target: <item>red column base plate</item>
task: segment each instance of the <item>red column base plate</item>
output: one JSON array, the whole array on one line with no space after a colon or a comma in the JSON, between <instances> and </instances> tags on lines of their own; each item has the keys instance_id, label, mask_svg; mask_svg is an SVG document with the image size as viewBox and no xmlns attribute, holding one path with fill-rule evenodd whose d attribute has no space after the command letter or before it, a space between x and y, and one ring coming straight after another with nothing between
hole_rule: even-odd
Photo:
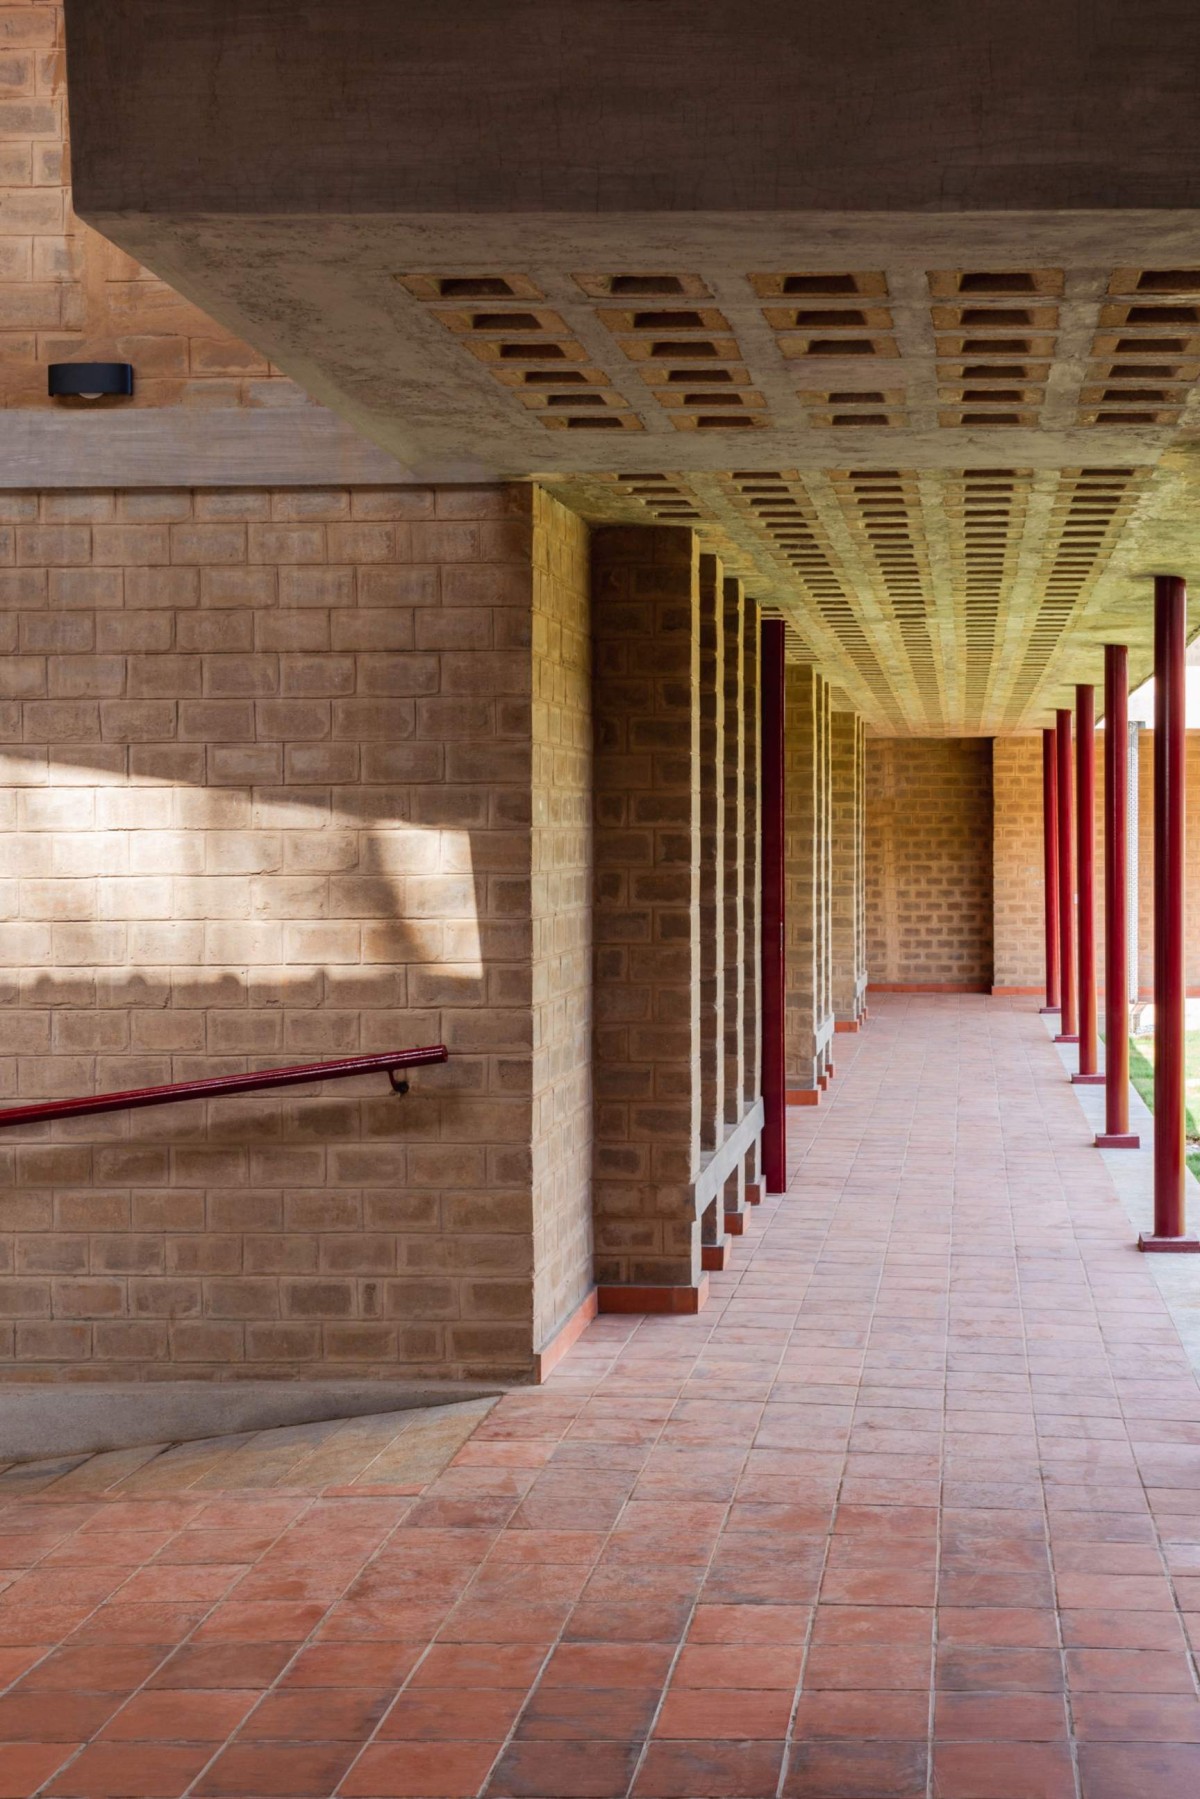
<instances>
[{"instance_id":1,"label":"red column base plate","mask_svg":"<svg viewBox=\"0 0 1200 1799\"><path fill-rule=\"evenodd\" d=\"M1053 1042L1060 1043L1074 1044L1079 1042L1078 1034L1068 1034L1060 1033L1055 1035Z\"/></svg>"},{"instance_id":2,"label":"red column base plate","mask_svg":"<svg viewBox=\"0 0 1200 1799\"><path fill-rule=\"evenodd\" d=\"M1137 1247L1142 1252L1175 1253L1200 1253L1200 1239L1194 1236L1172 1237L1160 1237L1144 1234L1139 1235Z\"/></svg>"},{"instance_id":3,"label":"red column base plate","mask_svg":"<svg viewBox=\"0 0 1200 1799\"><path fill-rule=\"evenodd\" d=\"M1061 1011L1060 1005L1044 1005L1039 1008L1039 1015L1058 1015Z\"/></svg>"},{"instance_id":4,"label":"red column base plate","mask_svg":"<svg viewBox=\"0 0 1200 1799\"><path fill-rule=\"evenodd\" d=\"M1137 1134L1129 1133L1102 1133L1095 1136L1095 1147L1103 1149L1135 1149L1140 1147L1140 1138Z\"/></svg>"},{"instance_id":5,"label":"red column base plate","mask_svg":"<svg viewBox=\"0 0 1200 1799\"><path fill-rule=\"evenodd\" d=\"M1085 1084L1104 1085L1106 1078L1103 1073L1093 1072L1086 1073L1082 1072L1075 1072L1070 1077L1073 1084Z\"/></svg>"},{"instance_id":6,"label":"red column base plate","mask_svg":"<svg viewBox=\"0 0 1200 1799\"><path fill-rule=\"evenodd\" d=\"M731 1257L731 1245L728 1238L721 1243L701 1246L701 1267L706 1272L723 1272L729 1265Z\"/></svg>"}]
</instances>

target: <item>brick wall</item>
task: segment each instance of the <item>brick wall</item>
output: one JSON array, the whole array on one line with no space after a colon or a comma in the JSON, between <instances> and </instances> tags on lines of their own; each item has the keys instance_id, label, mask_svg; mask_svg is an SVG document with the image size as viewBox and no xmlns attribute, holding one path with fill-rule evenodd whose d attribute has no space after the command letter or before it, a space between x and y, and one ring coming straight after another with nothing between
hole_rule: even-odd
<instances>
[{"instance_id":1,"label":"brick wall","mask_svg":"<svg viewBox=\"0 0 1200 1799\"><path fill-rule=\"evenodd\" d=\"M995 740L995 887L996 985L1023 986L1040 993L1044 982L1043 850L1041 734ZM1142 731L1139 744L1138 921L1138 984L1143 998L1151 998L1153 982L1153 732ZM1189 732L1187 740L1187 785L1186 978L1189 989L1200 991L1200 732ZM1104 966L1103 849L1104 802L1103 731L1097 734L1096 771L1096 908L1097 980L1102 986Z\"/></svg>"},{"instance_id":2,"label":"brick wall","mask_svg":"<svg viewBox=\"0 0 1200 1799\"><path fill-rule=\"evenodd\" d=\"M868 966L872 984L960 985L985 990L993 981L992 802L992 745L987 739L868 739L866 759L866 874Z\"/></svg>"},{"instance_id":3,"label":"brick wall","mask_svg":"<svg viewBox=\"0 0 1200 1799\"><path fill-rule=\"evenodd\" d=\"M6 859L0 931L0 1086L6 1099L52 1098L444 1040L450 1064L418 1073L404 1101L379 1076L336 1085L25 1128L0 1143L0 1350L10 1374L526 1373L533 1349L533 1257L545 1256L538 1315L553 1318L582 1282L586 1011L586 634L581 527L531 488L436 490L134 492L4 496L0 546Z\"/></svg>"},{"instance_id":4,"label":"brick wall","mask_svg":"<svg viewBox=\"0 0 1200 1799\"><path fill-rule=\"evenodd\" d=\"M543 1346L592 1285L591 1159L592 1155L591 1039L592 1035L592 746L589 533L582 521L543 492L534 491L532 915L533 943L533 1043L534 1345Z\"/></svg>"},{"instance_id":5,"label":"brick wall","mask_svg":"<svg viewBox=\"0 0 1200 1799\"><path fill-rule=\"evenodd\" d=\"M76 218L71 208L62 11L56 0L29 0L23 6L0 6L0 406L60 408L118 406L278 407L309 404L304 392L258 354ZM97 402L49 401L45 366L50 362L87 359L131 361L136 370L134 401Z\"/></svg>"}]
</instances>

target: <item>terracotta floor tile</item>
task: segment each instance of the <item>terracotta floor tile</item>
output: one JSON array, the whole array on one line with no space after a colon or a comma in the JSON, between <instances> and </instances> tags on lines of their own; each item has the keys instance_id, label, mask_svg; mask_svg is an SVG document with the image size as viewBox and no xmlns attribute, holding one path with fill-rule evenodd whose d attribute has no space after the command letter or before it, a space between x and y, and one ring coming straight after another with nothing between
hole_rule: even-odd
<instances>
[{"instance_id":1,"label":"terracotta floor tile","mask_svg":"<svg viewBox=\"0 0 1200 1799\"><path fill-rule=\"evenodd\" d=\"M910 1691L856 1689L848 1690L827 1689L802 1693L798 1701L793 1734L798 1742L816 1738L906 1740L925 1742L928 1735L930 1703L928 1690Z\"/></svg>"},{"instance_id":2,"label":"terracotta floor tile","mask_svg":"<svg viewBox=\"0 0 1200 1799\"><path fill-rule=\"evenodd\" d=\"M100 1653L93 1644L59 1648L30 1668L21 1680L17 1690L21 1692L58 1691L76 1692L100 1690L124 1694L132 1692L154 1673L170 1652L165 1646L132 1645L109 1645Z\"/></svg>"},{"instance_id":3,"label":"terracotta floor tile","mask_svg":"<svg viewBox=\"0 0 1200 1799\"><path fill-rule=\"evenodd\" d=\"M121 1695L58 1691L54 1692L18 1691L0 1697L0 1741L27 1741L42 1742L86 1740L101 1729L121 1703Z\"/></svg>"},{"instance_id":4,"label":"terracotta floor tile","mask_svg":"<svg viewBox=\"0 0 1200 1799\"><path fill-rule=\"evenodd\" d=\"M984 1739L1002 1741L1065 1741L1069 1733L1065 1699L1058 1695L1034 1693L961 1693L939 1692L936 1697L934 1731L936 1737L947 1742Z\"/></svg>"},{"instance_id":5,"label":"terracotta floor tile","mask_svg":"<svg viewBox=\"0 0 1200 1799\"><path fill-rule=\"evenodd\" d=\"M1118 1693L1193 1693L1195 1689L1189 1659L1182 1651L1135 1650L1098 1648L1068 1649L1066 1656L1067 1680L1072 1693L1092 1691Z\"/></svg>"},{"instance_id":6,"label":"terracotta floor tile","mask_svg":"<svg viewBox=\"0 0 1200 1799\"><path fill-rule=\"evenodd\" d=\"M659 1702L659 1691L649 1688L586 1689L560 1686L548 1688L543 1684L532 1696L517 1725L516 1737L547 1740L588 1738L629 1742L639 1742L648 1732Z\"/></svg>"},{"instance_id":7,"label":"terracotta floor tile","mask_svg":"<svg viewBox=\"0 0 1200 1799\"><path fill-rule=\"evenodd\" d=\"M1014 1608L958 1608L943 1606L938 1610L938 1639L940 1645L948 1647L980 1647L1056 1649L1058 1640L1057 1616L1053 1610Z\"/></svg>"},{"instance_id":8,"label":"terracotta floor tile","mask_svg":"<svg viewBox=\"0 0 1200 1799\"><path fill-rule=\"evenodd\" d=\"M239 1731L239 1743L272 1740L298 1742L316 1741L332 1743L365 1740L373 1731L394 1697L394 1690L333 1688L276 1690L266 1695Z\"/></svg>"},{"instance_id":9,"label":"terracotta floor tile","mask_svg":"<svg viewBox=\"0 0 1200 1799\"><path fill-rule=\"evenodd\" d=\"M826 1688L875 1690L929 1688L932 1660L932 1645L875 1644L871 1645L812 1646L805 1665L804 1684L806 1690Z\"/></svg>"},{"instance_id":10,"label":"terracotta floor tile","mask_svg":"<svg viewBox=\"0 0 1200 1799\"><path fill-rule=\"evenodd\" d=\"M1200 1789L1200 1745L1154 1744L1104 1744L1087 1742L1080 1744L1078 1755L1083 1799L1169 1799L1192 1799Z\"/></svg>"},{"instance_id":11,"label":"terracotta floor tile","mask_svg":"<svg viewBox=\"0 0 1200 1799\"><path fill-rule=\"evenodd\" d=\"M967 1692L1058 1692L1063 1690L1064 1679L1060 1655L1055 1651L1023 1649L960 1648L952 1646L938 1649L936 1678L939 1689Z\"/></svg>"},{"instance_id":12,"label":"terracotta floor tile","mask_svg":"<svg viewBox=\"0 0 1200 1799\"><path fill-rule=\"evenodd\" d=\"M102 1743L90 1745L49 1783L47 1793L71 1799L177 1799L186 1791L212 1754L211 1745L181 1747L153 1744Z\"/></svg>"},{"instance_id":13,"label":"terracotta floor tile","mask_svg":"<svg viewBox=\"0 0 1200 1799\"><path fill-rule=\"evenodd\" d=\"M1194 1693L1186 1695L1083 1693L1072 1697L1072 1715L1076 1734L1081 1741L1144 1741L1154 1743L1200 1743L1200 1702Z\"/></svg>"},{"instance_id":14,"label":"terracotta floor tile","mask_svg":"<svg viewBox=\"0 0 1200 1799\"><path fill-rule=\"evenodd\" d=\"M28 1799L28 1795L38 1790L49 1778L75 1751L77 1745L26 1743L10 1744L0 1743L0 1799Z\"/></svg>"},{"instance_id":15,"label":"terracotta floor tile","mask_svg":"<svg viewBox=\"0 0 1200 1799\"><path fill-rule=\"evenodd\" d=\"M1175 1613L1091 1610L1069 1611L1060 1613L1063 1642L1069 1648L1107 1648L1118 1649L1177 1650L1184 1648L1184 1633L1178 1617Z\"/></svg>"},{"instance_id":16,"label":"terracotta floor tile","mask_svg":"<svg viewBox=\"0 0 1200 1799\"><path fill-rule=\"evenodd\" d=\"M702 1728L709 1739L725 1738L739 1740L782 1738L786 1733L792 1702L792 1692L779 1690L757 1691L743 1690L728 1692L671 1686L665 1697L655 1728L656 1737L679 1739L699 1738Z\"/></svg>"},{"instance_id":17,"label":"terracotta floor tile","mask_svg":"<svg viewBox=\"0 0 1200 1799\"><path fill-rule=\"evenodd\" d=\"M244 1644L200 1644L186 1643L161 1663L150 1677L148 1684L151 1689L215 1689L262 1688L271 1684L286 1666L295 1652L295 1644L264 1643Z\"/></svg>"},{"instance_id":18,"label":"terracotta floor tile","mask_svg":"<svg viewBox=\"0 0 1200 1799\"><path fill-rule=\"evenodd\" d=\"M1066 1744L995 1741L984 1744L935 1743L933 1763L933 1793L936 1799L1075 1799L1075 1776L1070 1753Z\"/></svg>"},{"instance_id":19,"label":"terracotta floor tile","mask_svg":"<svg viewBox=\"0 0 1200 1799\"><path fill-rule=\"evenodd\" d=\"M336 1790L341 1799L474 1799L498 1752L499 1746L472 1743L436 1744L401 1743L369 1745Z\"/></svg>"},{"instance_id":20,"label":"terracotta floor tile","mask_svg":"<svg viewBox=\"0 0 1200 1799\"><path fill-rule=\"evenodd\" d=\"M765 1690L777 1688L793 1693L800 1676L803 1653L799 1646L756 1647L752 1646L688 1643L681 1651L672 1675L674 1687L730 1689L747 1688Z\"/></svg>"},{"instance_id":21,"label":"terracotta floor tile","mask_svg":"<svg viewBox=\"0 0 1200 1799\"><path fill-rule=\"evenodd\" d=\"M311 1742L298 1747L283 1743L236 1743L224 1750L195 1786L196 1799L272 1799L328 1799L358 1751L357 1742Z\"/></svg>"},{"instance_id":22,"label":"terracotta floor tile","mask_svg":"<svg viewBox=\"0 0 1200 1799\"><path fill-rule=\"evenodd\" d=\"M798 1743L792 1747L782 1792L785 1799L924 1799L927 1788L928 1749L924 1743L831 1741Z\"/></svg>"},{"instance_id":23,"label":"terracotta floor tile","mask_svg":"<svg viewBox=\"0 0 1200 1799\"><path fill-rule=\"evenodd\" d=\"M391 1643L371 1644L318 1643L301 1650L279 1678L281 1688L397 1688L413 1670L421 1653L417 1645Z\"/></svg>"},{"instance_id":24,"label":"terracotta floor tile","mask_svg":"<svg viewBox=\"0 0 1200 1799\"><path fill-rule=\"evenodd\" d=\"M198 1644L210 1642L239 1643L303 1641L323 1619L327 1607L321 1602L300 1602L263 1600L242 1602L232 1598L220 1604L199 1623L193 1640Z\"/></svg>"},{"instance_id":25,"label":"terracotta floor tile","mask_svg":"<svg viewBox=\"0 0 1200 1799\"><path fill-rule=\"evenodd\" d=\"M546 1647L535 1644L486 1644L434 1643L415 1668L409 1682L412 1687L431 1686L441 1688L456 1686L488 1688L515 1688L526 1692L537 1676L546 1655Z\"/></svg>"},{"instance_id":26,"label":"terracotta floor tile","mask_svg":"<svg viewBox=\"0 0 1200 1799\"><path fill-rule=\"evenodd\" d=\"M688 1600L660 1601L588 1603L583 1601L573 1609L562 1632L565 1641L677 1643L687 1627L693 1608Z\"/></svg>"},{"instance_id":27,"label":"terracotta floor tile","mask_svg":"<svg viewBox=\"0 0 1200 1799\"><path fill-rule=\"evenodd\" d=\"M656 1739L650 1743L633 1789L634 1799L775 1799L783 1753L783 1742L667 1741Z\"/></svg>"},{"instance_id":28,"label":"terracotta floor tile","mask_svg":"<svg viewBox=\"0 0 1200 1799\"><path fill-rule=\"evenodd\" d=\"M487 1787L487 1799L621 1799L629 1787L637 1759L636 1745L599 1741L555 1741L523 1740L512 1742L504 1752Z\"/></svg>"},{"instance_id":29,"label":"terracotta floor tile","mask_svg":"<svg viewBox=\"0 0 1200 1799\"><path fill-rule=\"evenodd\" d=\"M932 1608L910 1608L883 1606L820 1605L813 1616L812 1643L814 1648L842 1644L892 1644L911 1647L930 1646L935 1616Z\"/></svg>"},{"instance_id":30,"label":"terracotta floor tile","mask_svg":"<svg viewBox=\"0 0 1200 1799\"><path fill-rule=\"evenodd\" d=\"M689 1642L715 1643L780 1644L804 1644L808 1635L812 1611L809 1607L762 1605L711 1605L701 1602L693 1613L688 1635Z\"/></svg>"},{"instance_id":31,"label":"terracotta floor tile","mask_svg":"<svg viewBox=\"0 0 1200 1799\"><path fill-rule=\"evenodd\" d=\"M667 1678L671 1664L671 1649L664 1645L637 1643L563 1643L555 1648L546 1666L541 1685L609 1689L624 1687L661 1689Z\"/></svg>"},{"instance_id":32,"label":"terracotta floor tile","mask_svg":"<svg viewBox=\"0 0 1200 1799\"><path fill-rule=\"evenodd\" d=\"M910 1572L894 1572L887 1568L873 1569L834 1569L827 1573L821 1585L820 1598L822 1605L841 1604L868 1606L928 1607L935 1601L936 1579L933 1570Z\"/></svg>"},{"instance_id":33,"label":"terracotta floor tile","mask_svg":"<svg viewBox=\"0 0 1200 1799\"><path fill-rule=\"evenodd\" d=\"M425 1686L408 1689L396 1696L379 1730L380 1740L502 1742L512 1728L524 1701L524 1693L516 1689L455 1687L444 1689Z\"/></svg>"},{"instance_id":34,"label":"terracotta floor tile","mask_svg":"<svg viewBox=\"0 0 1200 1799\"><path fill-rule=\"evenodd\" d=\"M232 1734L259 1698L259 1692L242 1690L185 1692L160 1690L137 1693L107 1724L101 1734L102 1741L135 1741L193 1743L220 1743Z\"/></svg>"}]
</instances>

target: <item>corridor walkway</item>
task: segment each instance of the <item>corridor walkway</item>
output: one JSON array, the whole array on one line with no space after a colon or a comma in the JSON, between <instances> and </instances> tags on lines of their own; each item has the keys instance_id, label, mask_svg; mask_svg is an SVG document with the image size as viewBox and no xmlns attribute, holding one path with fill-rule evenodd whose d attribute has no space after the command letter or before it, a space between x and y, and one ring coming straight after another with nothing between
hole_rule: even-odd
<instances>
[{"instance_id":1,"label":"corridor walkway","mask_svg":"<svg viewBox=\"0 0 1200 1799\"><path fill-rule=\"evenodd\" d=\"M1029 1002L882 997L863 1036L839 1040L839 1072L825 1105L792 1115L797 1174L788 1197L764 1203L700 1318L597 1321L545 1388L504 1397L432 1482L342 1488L277 1484L268 1492L76 1495L15 1497L0 1514L0 1679L0 1796L321 1796L756 1799L1190 1799L1200 1792L1200 1712L1191 1644L1200 1645L1200 1394L1045 1030Z\"/></svg>"}]
</instances>

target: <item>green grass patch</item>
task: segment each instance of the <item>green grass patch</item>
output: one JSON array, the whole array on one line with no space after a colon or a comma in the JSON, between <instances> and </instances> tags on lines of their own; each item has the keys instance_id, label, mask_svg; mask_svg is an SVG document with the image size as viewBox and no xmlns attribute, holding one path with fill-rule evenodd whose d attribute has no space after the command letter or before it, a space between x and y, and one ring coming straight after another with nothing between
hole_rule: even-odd
<instances>
[{"instance_id":1,"label":"green grass patch","mask_svg":"<svg viewBox=\"0 0 1200 1799\"><path fill-rule=\"evenodd\" d=\"M1200 1125L1197 1121L1200 1110L1200 1031L1185 1033L1185 1133L1187 1141L1186 1161L1190 1170L1200 1181ZM1154 1088L1153 1039L1130 1039L1130 1046L1130 1076L1133 1086L1150 1110L1154 1110Z\"/></svg>"}]
</instances>

